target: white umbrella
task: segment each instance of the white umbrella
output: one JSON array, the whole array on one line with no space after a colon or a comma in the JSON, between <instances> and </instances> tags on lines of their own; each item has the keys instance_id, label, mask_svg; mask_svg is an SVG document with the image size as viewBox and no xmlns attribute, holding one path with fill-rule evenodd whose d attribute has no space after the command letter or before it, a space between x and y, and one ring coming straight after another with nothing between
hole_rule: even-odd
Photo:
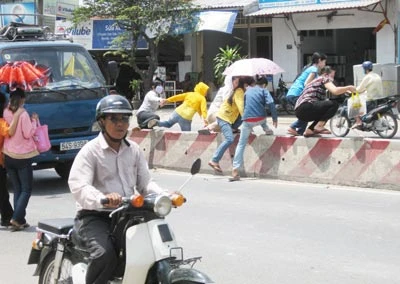
<instances>
[{"instance_id":1,"label":"white umbrella","mask_svg":"<svg viewBox=\"0 0 400 284\"><path fill-rule=\"evenodd\" d=\"M236 76L245 76L266 75L276 75L274 74L285 72L281 67L274 62L268 59L264 58L253 58L249 59L243 59L236 61L231 65L224 70L223 75Z\"/></svg>"}]
</instances>

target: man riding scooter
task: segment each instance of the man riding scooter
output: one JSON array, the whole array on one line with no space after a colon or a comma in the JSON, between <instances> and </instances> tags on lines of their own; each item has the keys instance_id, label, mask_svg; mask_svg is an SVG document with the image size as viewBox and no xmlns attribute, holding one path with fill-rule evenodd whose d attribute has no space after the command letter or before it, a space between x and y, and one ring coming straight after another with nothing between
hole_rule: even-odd
<instances>
[{"instance_id":1,"label":"man riding scooter","mask_svg":"<svg viewBox=\"0 0 400 284\"><path fill-rule=\"evenodd\" d=\"M155 183L151 179L146 159L139 147L136 143L126 139L132 109L127 99L119 95L105 96L98 104L96 108L96 118L102 130L97 137L86 144L77 155L71 169L68 182L71 191L76 201L77 211L74 228L90 253L90 257L86 277L86 284L105 284L111 277L117 265L117 256L110 230L111 222L108 211L103 208L115 208L119 206L123 198L135 194L135 188L142 196L151 193L160 193L164 191ZM101 199L108 198L109 202L107 205L101 205Z\"/></svg>"},{"instance_id":2,"label":"man riding scooter","mask_svg":"<svg viewBox=\"0 0 400 284\"><path fill-rule=\"evenodd\" d=\"M370 61L366 61L362 63L362 67L365 75L360 84L355 90L360 94L366 96L367 113L375 107L376 107L376 100L384 97L382 80L379 74L373 72L373 63ZM363 114L358 115L360 116L356 116L356 121L352 128L355 129L362 127L361 117Z\"/></svg>"}]
</instances>

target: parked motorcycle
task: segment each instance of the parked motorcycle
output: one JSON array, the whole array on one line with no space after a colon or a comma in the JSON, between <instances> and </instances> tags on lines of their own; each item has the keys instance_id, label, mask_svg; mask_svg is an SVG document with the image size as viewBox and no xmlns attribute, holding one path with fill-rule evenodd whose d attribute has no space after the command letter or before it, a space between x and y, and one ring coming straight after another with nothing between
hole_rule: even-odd
<instances>
[{"instance_id":1,"label":"parked motorcycle","mask_svg":"<svg viewBox=\"0 0 400 284\"><path fill-rule=\"evenodd\" d=\"M276 108L278 112L284 112L288 114L294 114L294 105L293 105L286 99L286 95L288 91L287 85L286 84L283 80L282 75L281 75L278 82L278 87L276 91L273 96L274 101Z\"/></svg>"},{"instance_id":2,"label":"parked motorcycle","mask_svg":"<svg viewBox=\"0 0 400 284\"><path fill-rule=\"evenodd\" d=\"M392 96L377 101L377 106L366 114L361 117L362 125L356 129L363 131L371 131L379 135L380 137L389 139L396 135L398 128L398 123L397 121L399 112L398 109L398 102L400 99L400 95ZM347 101L350 97L345 96L335 116L330 119L330 129L335 136L344 137L348 134L352 126L355 122L355 118L348 118L348 112Z\"/></svg>"},{"instance_id":3,"label":"parked motorcycle","mask_svg":"<svg viewBox=\"0 0 400 284\"><path fill-rule=\"evenodd\" d=\"M170 227L164 218L170 213L172 207L179 207L186 201L180 191L185 184L200 170L202 160L196 159L191 168L191 176L180 188L177 194L170 195L162 194L152 194L147 196L135 195L129 198L124 198L121 206L110 213L112 219L113 233L119 252L118 266L114 274L114 279L109 284L125 283L134 284L197 284L214 283L207 275L193 268L194 264L202 258L200 257L184 259L182 247L178 246L174 235ZM65 283L84 284L89 254L82 246L79 238L73 228L73 218L44 220L38 223L37 236L32 246L28 264L37 264L34 275L39 275L39 284L52 283ZM101 202L105 204L109 201L105 199Z\"/></svg>"}]
</instances>

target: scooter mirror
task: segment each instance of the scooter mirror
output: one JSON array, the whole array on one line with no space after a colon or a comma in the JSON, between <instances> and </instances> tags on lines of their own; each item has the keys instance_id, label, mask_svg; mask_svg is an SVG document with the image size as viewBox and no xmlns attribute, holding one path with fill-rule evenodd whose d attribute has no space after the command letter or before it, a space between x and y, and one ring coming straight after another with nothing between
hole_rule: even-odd
<instances>
[{"instance_id":1,"label":"scooter mirror","mask_svg":"<svg viewBox=\"0 0 400 284\"><path fill-rule=\"evenodd\" d=\"M193 164L192 163L191 169L190 171L192 175L194 175L198 173L199 173L201 166L201 160L199 157L198 160L197 158Z\"/></svg>"}]
</instances>

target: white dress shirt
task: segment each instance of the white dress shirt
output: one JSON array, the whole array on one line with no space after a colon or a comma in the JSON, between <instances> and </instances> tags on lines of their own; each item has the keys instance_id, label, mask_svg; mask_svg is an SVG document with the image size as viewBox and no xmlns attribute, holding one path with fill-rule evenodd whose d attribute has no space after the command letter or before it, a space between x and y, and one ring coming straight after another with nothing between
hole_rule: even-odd
<instances>
[{"instance_id":1,"label":"white dress shirt","mask_svg":"<svg viewBox=\"0 0 400 284\"><path fill-rule=\"evenodd\" d=\"M123 141L118 152L111 148L107 143L101 132L96 138L90 141L80 150L75 159L70 172L68 183L71 191L77 203L77 210L85 209L88 210L94 210L103 208L100 201L106 194L115 192L124 197L130 196L136 192L138 192L144 196L150 193L160 193L164 191L156 183L152 181L146 160L144 155L139 147L135 142L128 140L129 146Z\"/></svg>"}]
</instances>

